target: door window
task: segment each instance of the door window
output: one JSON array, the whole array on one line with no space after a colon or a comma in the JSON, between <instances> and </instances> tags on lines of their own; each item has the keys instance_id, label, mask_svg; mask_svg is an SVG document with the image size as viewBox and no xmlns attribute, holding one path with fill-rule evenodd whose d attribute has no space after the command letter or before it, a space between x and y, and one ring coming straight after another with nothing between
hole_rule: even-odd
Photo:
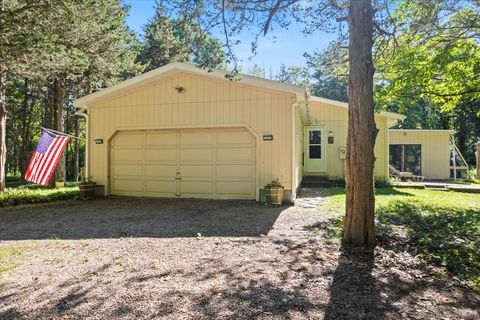
<instances>
[{"instance_id":1,"label":"door window","mask_svg":"<svg viewBox=\"0 0 480 320\"><path fill-rule=\"evenodd\" d=\"M321 149L321 131L319 130L310 130L309 133L309 159L320 159L322 158Z\"/></svg>"}]
</instances>

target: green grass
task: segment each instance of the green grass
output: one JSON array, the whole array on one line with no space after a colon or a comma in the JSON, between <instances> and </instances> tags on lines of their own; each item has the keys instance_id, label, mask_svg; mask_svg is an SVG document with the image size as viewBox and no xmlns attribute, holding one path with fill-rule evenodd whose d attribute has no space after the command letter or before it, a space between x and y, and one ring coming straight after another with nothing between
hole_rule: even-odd
<instances>
[{"instance_id":1,"label":"green grass","mask_svg":"<svg viewBox=\"0 0 480 320\"><path fill-rule=\"evenodd\" d=\"M18 246L3 246L5 247L0 247L0 280L2 277L4 272L5 272L14 268L15 268L20 265L20 256L22 252L22 248Z\"/></svg>"},{"instance_id":2,"label":"green grass","mask_svg":"<svg viewBox=\"0 0 480 320\"><path fill-rule=\"evenodd\" d=\"M21 186L16 188L7 188L4 192L0 194L0 207L20 205L24 204L43 203L54 201L73 199L78 198L79 192L77 187L70 187L55 189L43 188L36 186Z\"/></svg>"},{"instance_id":3,"label":"green grass","mask_svg":"<svg viewBox=\"0 0 480 320\"><path fill-rule=\"evenodd\" d=\"M410 189L398 189L385 188L376 190L376 203L377 233L380 243L392 245L398 244L402 246L402 251L408 243L409 250L417 250L428 262L446 267L453 275L471 285L476 291L480 292L480 194L473 194L441 191ZM338 223L344 213L344 205L345 199L344 190L340 188L330 188L331 200L325 208L337 222L333 227L336 231L328 231L332 236L339 237L341 233L341 223ZM399 236L399 230L408 236L407 240Z\"/></svg>"}]
</instances>

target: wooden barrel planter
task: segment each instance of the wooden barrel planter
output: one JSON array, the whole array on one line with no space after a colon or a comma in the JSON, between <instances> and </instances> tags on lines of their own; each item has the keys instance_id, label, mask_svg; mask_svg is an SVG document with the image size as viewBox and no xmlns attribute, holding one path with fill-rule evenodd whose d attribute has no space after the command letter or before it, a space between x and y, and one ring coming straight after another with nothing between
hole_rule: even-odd
<instances>
[{"instance_id":1,"label":"wooden barrel planter","mask_svg":"<svg viewBox=\"0 0 480 320\"><path fill-rule=\"evenodd\" d=\"M277 206L282 204L284 196L284 188L282 187L270 187L265 189L266 193L267 202L273 205Z\"/></svg>"},{"instance_id":2,"label":"wooden barrel planter","mask_svg":"<svg viewBox=\"0 0 480 320\"><path fill-rule=\"evenodd\" d=\"M96 183L81 183L78 185L80 193L80 198L85 199L94 199L95 197L95 191Z\"/></svg>"}]
</instances>

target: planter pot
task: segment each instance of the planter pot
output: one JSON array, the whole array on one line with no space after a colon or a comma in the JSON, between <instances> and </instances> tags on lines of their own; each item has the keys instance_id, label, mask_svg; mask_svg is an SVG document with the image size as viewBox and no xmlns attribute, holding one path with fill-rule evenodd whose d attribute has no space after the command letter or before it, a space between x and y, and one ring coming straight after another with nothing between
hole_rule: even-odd
<instances>
[{"instance_id":1,"label":"planter pot","mask_svg":"<svg viewBox=\"0 0 480 320\"><path fill-rule=\"evenodd\" d=\"M56 181L55 184L55 188L61 188L65 186L63 185L65 185L63 181L59 182L61 181Z\"/></svg>"},{"instance_id":2,"label":"planter pot","mask_svg":"<svg viewBox=\"0 0 480 320\"><path fill-rule=\"evenodd\" d=\"M95 189L96 183L82 183L78 185L80 193L80 197L83 199L91 199L95 198Z\"/></svg>"},{"instance_id":3,"label":"planter pot","mask_svg":"<svg viewBox=\"0 0 480 320\"><path fill-rule=\"evenodd\" d=\"M284 193L284 188L282 187L273 187L265 189L267 201L271 204L276 205L281 205L283 201Z\"/></svg>"}]
</instances>

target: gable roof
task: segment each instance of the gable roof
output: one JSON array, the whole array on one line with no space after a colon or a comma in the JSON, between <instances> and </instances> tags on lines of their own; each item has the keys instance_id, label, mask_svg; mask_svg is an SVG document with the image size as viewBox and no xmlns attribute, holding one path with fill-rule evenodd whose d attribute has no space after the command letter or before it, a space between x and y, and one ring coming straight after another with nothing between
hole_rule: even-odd
<instances>
[{"instance_id":1,"label":"gable roof","mask_svg":"<svg viewBox=\"0 0 480 320\"><path fill-rule=\"evenodd\" d=\"M179 72L202 75L227 81L231 81L258 87L302 95L306 93L306 88L296 85L287 84L277 81L265 79L257 77L240 74L235 75L233 80L227 79L228 72L217 70L213 70L209 71L202 69L190 64L175 62L150 71L118 83L114 85L75 100L72 104L78 108L86 108L87 105L104 98L115 94L123 90L135 88L153 81L173 74Z\"/></svg>"}]
</instances>

